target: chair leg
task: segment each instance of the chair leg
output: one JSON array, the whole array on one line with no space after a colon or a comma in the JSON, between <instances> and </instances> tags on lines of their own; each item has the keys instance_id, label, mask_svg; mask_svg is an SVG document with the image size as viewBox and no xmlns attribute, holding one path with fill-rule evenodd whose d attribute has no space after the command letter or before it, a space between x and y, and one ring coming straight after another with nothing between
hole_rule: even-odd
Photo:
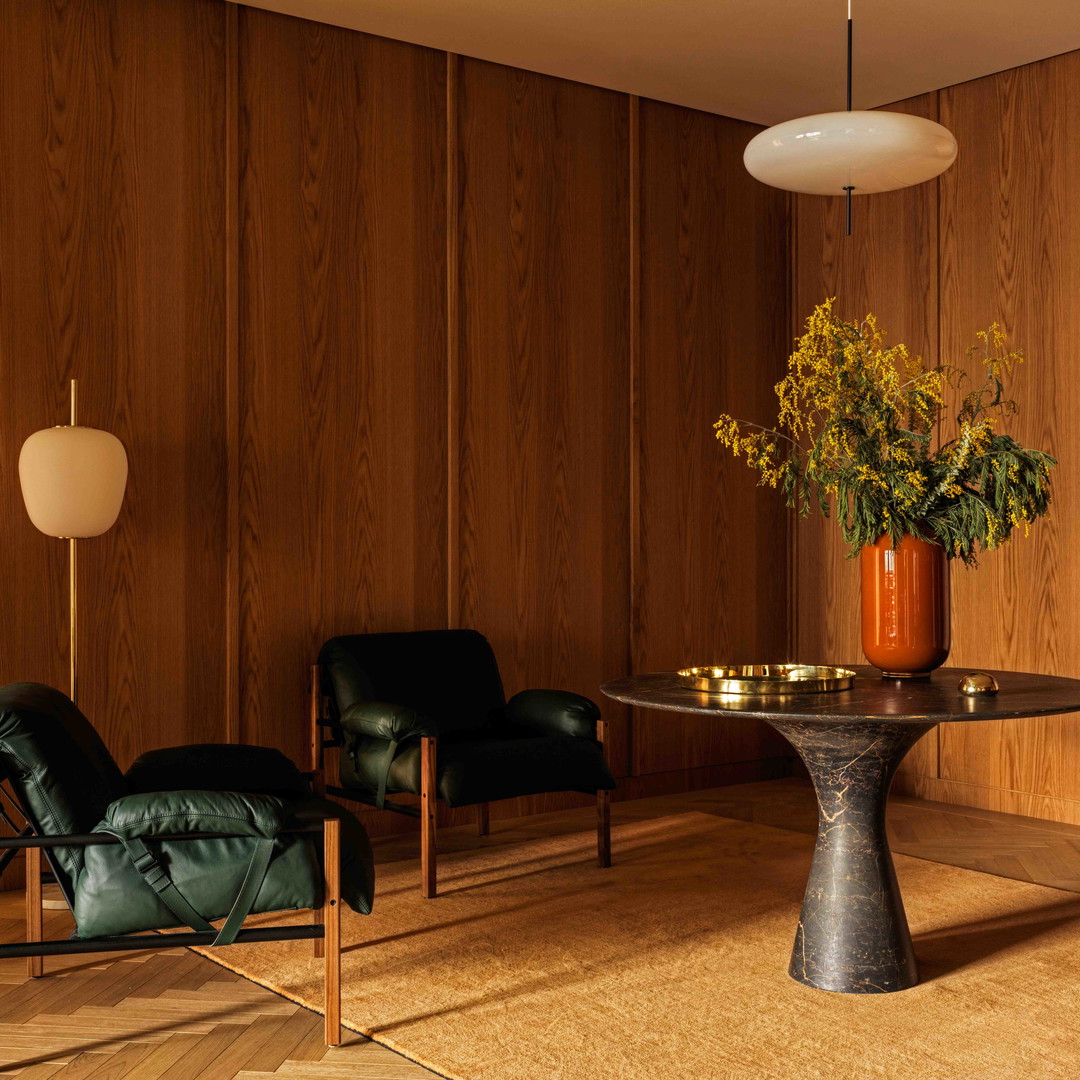
<instances>
[{"instance_id":1,"label":"chair leg","mask_svg":"<svg viewBox=\"0 0 1080 1080\"><path fill-rule=\"evenodd\" d=\"M320 716L321 670L319 665L312 665L310 675L309 700L310 752L310 770L313 775L312 785L315 795L325 797L325 768L322 729L319 724Z\"/></svg>"},{"instance_id":2,"label":"chair leg","mask_svg":"<svg viewBox=\"0 0 1080 1080\"><path fill-rule=\"evenodd\" d=\"M597 791L597 828L598 866L603 869L611 866L610 811L610 791Z\"/></svg>"},{"instance_id":3,"label":"chair leg","mask_svg":"<svg viewBox=\"0 0 1080 1080\"><path fill-rule=\"evenodd\" d=\"M327 1046L338 1046L341 1042L341 1018L340 1014L341 980L340 957L341 953L340 932L340 821L335 818L327 818L324 823L324 867L325 889L322 916L324 927L324 983L325 1039Z\"/></svg>"},{"instance_id":4,"label":"chair leg","mask_svg":"<svg viewBox=\"0 0 1080 1080\"><path fill-rule=\"evenodd\" d=\"M42 890L42 848L26 848L25 872L26 876L26 942L43 941ZM27 957L27 975L31 978L41 977L44 973L44 957L40 956Z\"/></svg>"},{"instance_id":5,"label":"chair leg","mask_svg":"<svg viewBox=\"0 0 1080 1080\"><path fill-rule=\"evenodd\" d=\"M436 872L436 740L432 737L421 737L421 857L422 897L433 898L437 894Z\"/></svg>"},{"instance_id":6,"label":"chair leg","mask_svg":"<svg viewBox=\"0 0 1080 1080\"><path fill-rule=\"evenodd\" d=\"M325 938L315 938L313 941L313 954L316 959L324 958L325 954ZM316 923L324 922L324 908L317 908L313 910L313 917L312 921Z\"/></svg>"},{"instance_id":7,"label":"chair leg","mask_svg":"<svg viewBox=\"0 0 1080 1080\"><path fill-rule=\"evenodd\" d=\"M611 867L610 806L610 791L597 791L597 825L598 867L603 868ZM600 718L597 722L597 739L606 759L607 727L607 722Z\"/></svg>"},{"instance_id":8,"label":"chair leg","mask_svg":"<svg viewBox=\"0 0 1080 1080\"><path fill-rule=\"evenodd\" d=\"M476 819L477 831L477 835L481 837L487 836L490 831L490 822L489 803L484 802L477 805L477 815Z\"/></svg>"}]
</instances>

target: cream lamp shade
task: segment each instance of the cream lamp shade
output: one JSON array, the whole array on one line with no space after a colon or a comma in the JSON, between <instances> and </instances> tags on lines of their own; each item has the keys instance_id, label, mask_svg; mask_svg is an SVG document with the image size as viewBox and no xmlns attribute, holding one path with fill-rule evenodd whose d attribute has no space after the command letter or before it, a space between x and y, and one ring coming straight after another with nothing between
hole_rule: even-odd
<instances>
[{"instance_id":1,"label":"cream lamp shade","mask_svg":"<svg viewBox=\"0 0 1080 1080\"><path fill-rule=\"evenodd\" d=\"M34 432L24 443L19 457L19 474L25 506L34 526L47 535L64 538L81 538L97 536L107 531L116 521L123 501L128 473L128 460L123 444L109 432L85 426L59 426Z\"/></svg>"},{"instance_id":2,"label":"cream lamp shade","mask_svg":"<svg viewBox=\"0 0 1080 1080\"><path fill-rule=\"evenodd\" d=\"M918 184L936 177L950 167L957 155L957 141L945 127L926 118L888 111L842 111L797 118L766 129L751 139L744 152L744 166L755 178L771 186L795 192L816 195L844 195L849 187L854 195L883 192Z\"/></svg>"}]
</instances>

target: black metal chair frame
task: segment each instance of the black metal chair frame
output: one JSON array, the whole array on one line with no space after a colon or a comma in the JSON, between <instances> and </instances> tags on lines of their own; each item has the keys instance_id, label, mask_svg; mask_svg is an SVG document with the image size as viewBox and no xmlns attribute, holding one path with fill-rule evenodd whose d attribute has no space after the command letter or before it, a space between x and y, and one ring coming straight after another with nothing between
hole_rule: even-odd
<instances>
[{"instance_id":1,"label":"black metal chair frame","mask_svg":"<svg viewBox=\"0 0 1080 1080\"><path fill-rule=\"evenodd\" d=\"M43 879L42 852L45 848L120 844L119 838L103 833L36 836L27 829L18 830L5 812L2 817L19 835L0 839L0 875L20 848L26 851L26 943L0 944L0 959L27 957L27 975L32 978L43 977L45 956L213 945L217 932L170 932L55 941L43 940L42 883ZM337 1046L341 1041L340 998L340 821L334 817L284 830L282 834L322 834L323 840L324 874L324 904L314 910L317 920L309 924L239 930L235 943L314 939L314 956L324 958L325 1034L327 1046ZM224 839L235 836L227 833L187 833L168 836L169 841Z\"/></svg>"},{"instance_id":2,"label":"black metal chair frame","mask_svg":"<svg viewBox=\"0 0 1080 1080\"><path fill-rule=\"evenodd\" d=\"M419 807L396 802L387 796L381 808L419 820L421 824L421 892L425 899L437 896L437 835L436 820L437 794L436 785L437 737L420 737L421 766L420 803ZM314 787L318 793L378 808L376 797L361 792L325 784L325 754L328 749L340 748L343 743L336 725L329 719L329 702L323 690L321 665L311 667L309 719L311 766ZM597 791L597 863L600 868L611 867L610 810L610 791ZM487 836L490 828L489 803L479 803L477 807L476 827L478 836ZM596 739L606 753L607 723L601 717L597 722Z\"/></svg>"}]
</instances>

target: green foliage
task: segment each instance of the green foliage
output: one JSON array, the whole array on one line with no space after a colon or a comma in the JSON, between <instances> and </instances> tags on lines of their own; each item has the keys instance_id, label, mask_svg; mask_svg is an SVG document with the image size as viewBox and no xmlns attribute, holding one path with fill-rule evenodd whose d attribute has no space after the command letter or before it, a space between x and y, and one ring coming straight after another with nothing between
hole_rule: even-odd
<instances>
[{"instance_id":1,"label":"green foliage","mask_svg":"<svg viewBox=\"0 0 1080 1080\"><path fill-rule=\"evenodd\" d=\"M777 429L767 429L723 415L714 426L717 438L761 474L761 483L781 487L789 506L806 515L815 505L828 518L833 505L852 555L887 533L897 545L906 533L942 544L951 556L974 566L980 553L1006 543L1018 527L1027 533L1036 519L1047 514L1051 499L1050 472L1058 462L1046 452L1026 449L994 427L1018 407L1004 396L1004 379L1023 358L1021 352L1005 350L1005 336L996 325L976 335L980 343L968 350L969 359L978 358L986 371L983 383L962 397L955 438L940 442L946 395L966 378L960 369L943 366L928 368L901 344L887 349L872 315L861 326L839 320L829 299L815 309L789 361L788 375L775 387L780 405Z\"/></svg>"}]
</instances>

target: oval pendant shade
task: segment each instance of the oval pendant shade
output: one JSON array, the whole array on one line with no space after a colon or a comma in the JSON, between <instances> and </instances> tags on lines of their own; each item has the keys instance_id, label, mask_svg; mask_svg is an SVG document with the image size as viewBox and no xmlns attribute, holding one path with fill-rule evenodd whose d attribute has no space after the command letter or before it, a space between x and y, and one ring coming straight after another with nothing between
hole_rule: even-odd
<instances>
[{"instance_id":1,"label":"oval pendant shade","mask_svg":"<svg viewBox=\"0 0 1080 1080\"><path fill-rule=\"evenodd\" d=\"M940 124L922 117L887 111L841 111L797 118L766 129L751 139L744 152L744 165L754 177L770 186L805 194L842 196L850 184L855 195L882 192L922 183L944 172L956 158L957 144L953 134Z\"/></svg>"},{"instance_id":2,"label":"oval pendant shade","mask_svg":"<svg viewBox=\"0 0 1080 1080\"><path fill-rule=\"evenodd\" d=\"M119 514L126 488L128 461L124 446L117 437L103 430L81 426L60 426L34 432L24 443L19 456L19 475L25 505L32 522L42 532L53 537L82 538L101 535L114 524Z\"/></svg>"}]
</instances>

